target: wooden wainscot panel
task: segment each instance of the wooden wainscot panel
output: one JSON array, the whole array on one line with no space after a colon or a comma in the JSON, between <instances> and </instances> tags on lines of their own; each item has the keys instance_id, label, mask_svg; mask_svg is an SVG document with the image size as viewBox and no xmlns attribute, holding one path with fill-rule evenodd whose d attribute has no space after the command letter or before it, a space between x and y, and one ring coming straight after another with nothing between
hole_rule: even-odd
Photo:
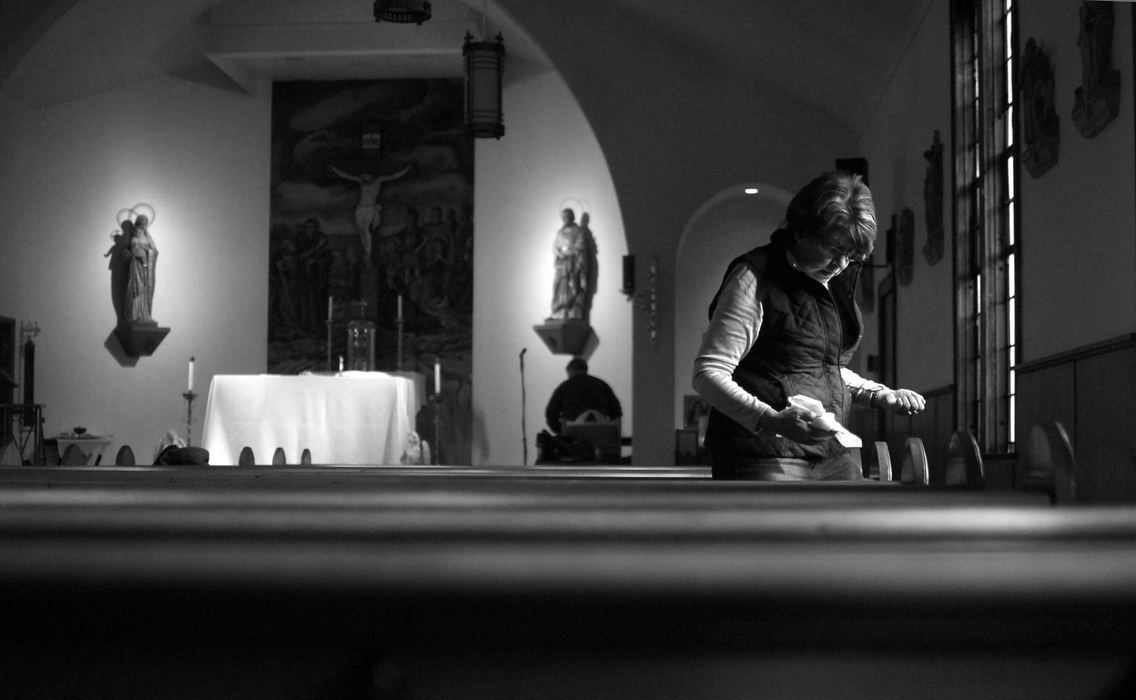
<instances>
[{"instance_id":1,"label":"wooden wainscot panel","mask_svg":"<svg viewBox=\"0 0 1136 700\"><path fill-rule=\"evenodd\" d=\"M1017 367L1017 409L1016 431L1021 443L1033 425L1055 420L1062 424L1074 448L1077 469L1078 499L1090 502L1136 502L1136 433L1133 429L1133 416L1136 412L1136 335L1128 335L1022 364Z\"/></svg>"}]
</instances>

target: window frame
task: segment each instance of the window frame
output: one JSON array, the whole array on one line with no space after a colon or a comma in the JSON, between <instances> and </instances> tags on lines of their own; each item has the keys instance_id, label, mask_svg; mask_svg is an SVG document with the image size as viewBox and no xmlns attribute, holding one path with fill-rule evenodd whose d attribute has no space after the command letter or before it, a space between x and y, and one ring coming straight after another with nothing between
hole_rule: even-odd
<instances>
[{"instance_id":1,"label":"window frame","mask_svg":"<svg viewBox=\"0 0 1136 700\"><path fill-rule=\"evenodd\" d=\"M1019 195L1020 165L1017 150L1016 96L1018 49L1015 0L951 0L952 127L953 143L952 164L955 302L955 377L957 426L971 430L985 454L1013 453L1015 449L1016 367L1019 361L1020 297Z\"/></svg>"}]
</instances>

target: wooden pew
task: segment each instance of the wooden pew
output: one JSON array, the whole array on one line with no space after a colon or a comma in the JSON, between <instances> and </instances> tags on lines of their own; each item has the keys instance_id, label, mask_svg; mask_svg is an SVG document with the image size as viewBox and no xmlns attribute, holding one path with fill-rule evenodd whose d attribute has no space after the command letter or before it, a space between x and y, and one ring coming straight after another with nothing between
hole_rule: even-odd
<instances>
[{"instance_id":1,"label":"wooden pew","mask_svg":"<svg viewBox=\"0 0 1136 700\"><path fill-rule=\"evenodd\" d=\"M1041 492L984 492L960 493L957 489L925 488L899 482L730 482L712 481L705 472L667 467L624 470L624 476L611 475L606 468L585 467L545 469L528 467L470 468L457 467L288 465L243 467L162 466L30 469L0 469L0 485L48 486L61 495L63 486L74 486L81 495L84 488L100 486L119 490L124 500L133 497L131 489L158 491L174 486L199 488L231 494L235 498L256 497L274 490L342 494L344 498L377 499L394 507L426 495L439 502L452 495L456 504L510 506L524 501L545 505L593 503L600 507L648 505L673 506L677 499L718 507L733 503L747 507L773 507L782 502L788 507L846 505L872 507L907 502L924 506L979 504L1049 505L1049 499Z\"/></svg>"},{"instance_id":2,"label":"wooden pew","mask_svg":"<svg viewBox=\"0 0 1136 700\"><path fill-rule=\"evenodd\" d=\"M743 697L774 676L795 696L847 694L866 674L846 671L850 652L871 679L886 669L895 698L955 687L973 696L976 679L1012 677L1024 696L1052 687L1100 690L1124 672L1136 634L1136 509L1050 507L1048 499L998 501L997 494L866 482L861 485L723 482L686 478L611 478L561 471L558 476L520 477L515 467L496 470L320 467L236 468L169 467L74 469L0 470L0 680L0 694L79 695L421 697L617 697L667 679L657 697ZM1018 671L1024 658L1040 660L1042 681ZM896 686L894 669L919 669Z\"/></svg>"},{"instance_id":3,"label":"wooden pew","mask_svg":"<svg viewBox=\"0 0 1136 700\"><path fill-rule=\"evenodd\" d=\"M1047 421L1031 426L1026 447L1022 455L1028 488L1049 492L1056 503L1068 504L1080 501L1077 486L1077 468L1073 450L1064 426L1059 421Z\"/></svg>"},{"instance_id":4,"label":"wooden pew","mask_svg":"<svg viewBox=\"0 0 1136 700\"><path fill-rule=\"evenodd\" d=\"M128 445L122 445L117 452L114 462L115 466L134 466L136 463L136 459L132 448Z\"/></svg>"},{"instance_id":5,"label":"wooden pew","mask_svg":"<svg viewBox=\"0 0 1136 700\"><path fill-rule=\"evenodd\" d=\"M246 445L241 448L238 458L238 465L243 467L252 466L256 464L255 454L251 447Z\"/></svg>"},{"instance_id":6,"label":"wooden pew","mask_svg":"<svg viewBox=\"0 0 1136 700\"><path fill-rule=\"evenodd\" d=\"M862 451L862 456L867 465L866 477L884 482L891 482L894 478L889 448L885 441L876 441Z\"/></svg>"},{"instance_id":7,"label":"wooden pew","mask_svg":"<svg viewBox=\"0 0 1136 700\"><path fill-rule=\"evenodd\" d=\"M979 489L985 487L985 474L980 450L974 435L965 429L954 431L948 443L946 462L941 470L932 470L932 483L941 483L947 486L959 486L964 488Z\"/></svg>"}]
</instances>

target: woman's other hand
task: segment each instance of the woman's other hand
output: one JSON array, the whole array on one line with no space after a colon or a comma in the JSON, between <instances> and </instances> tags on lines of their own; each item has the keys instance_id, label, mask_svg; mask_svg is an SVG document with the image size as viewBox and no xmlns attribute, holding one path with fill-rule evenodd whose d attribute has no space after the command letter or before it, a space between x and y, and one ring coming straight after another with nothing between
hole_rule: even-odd
<instances>
[{"instance_id":1,"label":"woman's other hand","mask_svg":"<svg viewBox=\"0 0 1136 700\"><path fill-rule=\"evenodd\" d=\"M914 391L906 389L888 389L880 393L876 400L878 405L892 409L896 414L911 415L922 412L926 406L926 402L923 396Z\"/></svg>"}]
</instances>

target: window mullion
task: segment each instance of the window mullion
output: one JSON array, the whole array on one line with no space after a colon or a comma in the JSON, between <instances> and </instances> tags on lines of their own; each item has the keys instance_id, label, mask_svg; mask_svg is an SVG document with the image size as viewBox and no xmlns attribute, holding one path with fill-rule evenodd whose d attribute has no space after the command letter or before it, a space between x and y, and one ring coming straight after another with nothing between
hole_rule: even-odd
<instances>
[{"instance_id":1,"label":"window mullion","mask_svg":"<svg viewBox=\"0 0 1136 700\"><path fill-rule=\"evenodd\" d=\"M954 0L952 4L953 68L955 72L955 187L962 201L956 203L956 308L960 317L956 326L956 383L960 424L973 428L984 452L1012 450L1014 375L1017 347L1015 315L1017 306L1016 273L1016 183L1014 84L1014 12L1012 0Z\"/></svg>"}]
</instances>

